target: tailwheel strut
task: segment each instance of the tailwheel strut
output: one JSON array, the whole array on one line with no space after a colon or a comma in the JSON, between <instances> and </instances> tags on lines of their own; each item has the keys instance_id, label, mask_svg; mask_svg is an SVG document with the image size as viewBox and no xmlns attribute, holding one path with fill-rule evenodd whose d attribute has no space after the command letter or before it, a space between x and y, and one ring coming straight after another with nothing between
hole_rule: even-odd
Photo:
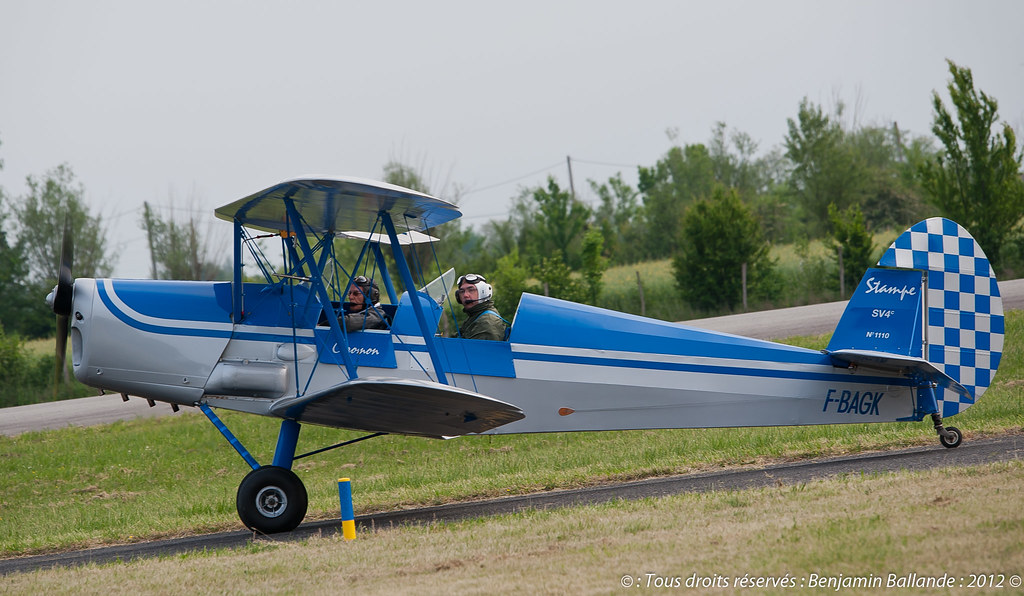
<instances>
[{"instance_id":1,"label":"tailwheel strut","mask_svg":"<svg viewBox=\"0 0 1024 596\"><path fill-rule=\"evenodd\" d=\"M961 444L963 437L962 432L957 428L952 426L946 427L943 425L941 416L937 413L931 414L935 429L939 437L940 443L947 448L953 448L957 447Z\"/></svg>"}]
</instances>

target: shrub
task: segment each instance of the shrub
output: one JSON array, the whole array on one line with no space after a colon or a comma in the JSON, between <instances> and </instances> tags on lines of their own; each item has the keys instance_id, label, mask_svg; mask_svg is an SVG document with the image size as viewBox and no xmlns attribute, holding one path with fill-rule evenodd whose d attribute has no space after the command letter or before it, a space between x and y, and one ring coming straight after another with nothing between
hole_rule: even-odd
<instances>
[{"instance_id":1,"label":"shrub","mask_svg":"<svg viewBox=\"0 0 1024 596\"><path fill-rule=\"evenodd\" d=\"M67 384L61 382L55 386L54 382L56 362L53 354L34 355L26 348L24 340L18 334L7 334L0 326L0 407L7 407L79 397L95 394L96 391L74 380Z\"/></svg>"}]
</instances>

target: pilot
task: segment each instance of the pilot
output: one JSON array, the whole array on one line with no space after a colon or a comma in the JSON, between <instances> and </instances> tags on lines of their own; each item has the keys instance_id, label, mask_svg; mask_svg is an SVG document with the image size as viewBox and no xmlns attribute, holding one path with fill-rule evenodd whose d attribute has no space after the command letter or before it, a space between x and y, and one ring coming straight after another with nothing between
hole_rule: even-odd
<instances>
[{"instance_id":1,"label":"pilot","mask_svg":"<svg viewBox=\"0 0 1024 596\"><path fill-rule=\"evenodd\" d=\"M476 274L467 274L459 278L455 294L456 300L463 308L468 317L459 329L459 336L468 339L507 340L507 322L498 312L492 299L493 289L483 276Z\"/></svg>"},{"instance_id":2,"label":"pilot","mask_svg":"<svg viewBox=\"0 0 1024 596\"><path fill-rule=\"evenodd\" d=\"M361 275L354 278L348 289L347 301L344 305L343 321L347 332L361 331L367 329L387 329L387 323L383 320L381 306L379 302L380 293L377 284Z\"/></svg>"}]
</instances>

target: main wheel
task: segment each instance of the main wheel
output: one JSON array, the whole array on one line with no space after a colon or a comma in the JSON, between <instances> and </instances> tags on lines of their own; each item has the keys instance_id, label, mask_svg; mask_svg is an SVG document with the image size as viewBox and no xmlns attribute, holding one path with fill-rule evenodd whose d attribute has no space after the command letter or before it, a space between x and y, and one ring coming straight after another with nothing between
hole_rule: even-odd
<instances>
[{"instance_id":1,"label":"main wheel","mask_svg":"<svg viewBox=\"0 0 1024 596\"><path fill-rule=\"evenodd\" d=\"M945 430L953 435L953 437L949 438L939 434L940 441L943 446L947 448L953 448L957 447L961 444L963 437L962 433L958 428L950 426L951 427L945 427Z\"/></svg>"},{"instance_id":2,"label":"main wheel","mask_svg":"<svg viewBox=\"0 0 1024 596\"><path fill-rule=\"evenodd\" d=\"M301 523L307 511L308 499L306 489L298 476L288 469L275 466L264 466L250 472L242 481L237 492L236 505L239 516L245 526L257 532L268 534L293 530Z\"/></svg>"}]
</instances>

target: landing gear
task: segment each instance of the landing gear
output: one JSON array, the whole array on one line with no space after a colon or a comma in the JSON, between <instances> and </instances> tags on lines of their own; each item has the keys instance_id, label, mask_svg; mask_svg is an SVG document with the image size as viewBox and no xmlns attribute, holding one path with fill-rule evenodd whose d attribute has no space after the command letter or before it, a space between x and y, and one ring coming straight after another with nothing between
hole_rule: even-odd
<instances>
[{"instance_id":1,"label":"landing gear","mask_svg":"<svg viewBox=\"0 0 1024 596\"><path fill-rule=\"evenodd\" d=\"M949 435L940 435L940 441L944 447L950 448L954 448L960 445L963 437L961 431L955 427L948 427L945 429Z\"/></svg>"},{"instance_id":2,"label":"landing gear","mask_svg":"<svg viewBox=\"0 0 1024 596\"><path fill-rule=\"evenodd\" d=\"M947 448L953 448L957 447L961 444L963 437L962 433L957 427L944 427L940 414L934 413L930 416L932 416L934 427L939 437L940 443Z\"/></svg>"},{"instance_id":3,"label":"landing gear","mask_svg":"<svg viewBox=\"0 0 1024 596\"><path fill-rule=\"evenodd\" d=\"M942 445L947 448L957 448L963 440L963 433L956 427L945 427L939 410L936 390L938 385L934 382L926 379L917 379L917 398L914 411L912 416L900 420L911 420L922 421L926 415L930 415L936 432Z\"/></svg>"},{"instance_id":4,"label":"landing gear","mask_svg":"<svg viewBox=\"0 0 1024 596\"><path fill-rule=\"evenodd\" d=\"M239 516L245 526L257 532L268 534L293 530L301 523L307 511L308 499L305 487L296 474L288 469L276 466L263 466L252 471L242 480L237 493L236 504Z\"/></svg>"},{"instance_id":5,"label":"landing gear","mask_svg":"<svg viewBox=\"0 0 1024 596\"><path fill-rule=\"evenodd\" d=\"M295 451L301 424L288 418L281 422L277 446L272 465L262 467L205 402L197 405L249 466L253 469L242 481L237 491L236 506L240 519L246 527L263 534L268 534L291 531L299 525L307 512L308 502L307 491L298 476L290 469L294 460L386 434L382 431L296 456Z\"/></svg>"}]
</instances>

